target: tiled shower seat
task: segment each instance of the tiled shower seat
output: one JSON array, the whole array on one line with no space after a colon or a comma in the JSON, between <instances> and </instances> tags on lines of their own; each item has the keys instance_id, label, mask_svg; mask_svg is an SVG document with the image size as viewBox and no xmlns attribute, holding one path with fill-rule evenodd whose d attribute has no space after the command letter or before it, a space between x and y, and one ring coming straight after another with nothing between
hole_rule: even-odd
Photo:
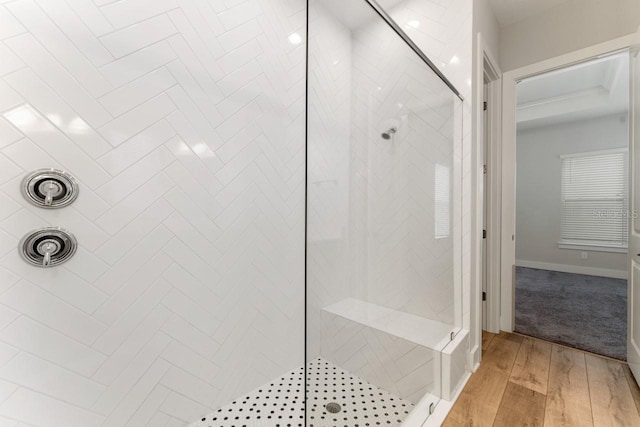
<instances>
[{"instance_id":1,"label":"tiled shower seat","mask_svg":"<svg viewBox=\"0 0 640 427\"><path fill-rule=\"evenodd\" d=\"M323 308L321 351L322 357L376 385L416 404L428 394L449 399L462 378L466 362L465 351L468 340L468 332L440 322L355 299L349 298Z\"/></svg>"}]
</instances>

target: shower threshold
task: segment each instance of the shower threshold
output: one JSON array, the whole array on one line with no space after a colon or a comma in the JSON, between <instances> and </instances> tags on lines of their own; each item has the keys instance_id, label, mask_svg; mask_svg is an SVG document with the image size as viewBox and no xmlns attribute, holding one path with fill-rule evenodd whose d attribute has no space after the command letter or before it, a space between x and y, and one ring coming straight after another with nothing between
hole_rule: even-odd
<instances>
[{"instance_id":1,"label":"shower threshold","mask_svg":"<svg viewBox=\"0 0 640 427\"><path fill-rule=\"evenodd\" d=\"M307 364L307 391L308 409L306 427L352 427L383 426L399 426L414 408L413 404L375 386L322 358L318 358ZM304 394L304 371L302 367L292 371L244 396L191 424L190 427L305 427Z\"/></svg>"}]
</instances>

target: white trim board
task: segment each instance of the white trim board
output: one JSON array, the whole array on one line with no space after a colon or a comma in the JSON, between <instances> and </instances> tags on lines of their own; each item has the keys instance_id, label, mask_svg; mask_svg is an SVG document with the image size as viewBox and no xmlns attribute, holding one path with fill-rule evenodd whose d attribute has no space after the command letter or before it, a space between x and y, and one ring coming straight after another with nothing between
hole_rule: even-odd
<instances>
[{"instance_id":1,"label":"white trim board","mask_svg":"<svg viewBox=\"0 0 640 427\"><path fill-rule=\"evenodd\" d=\"M569 273L580 274L612 278L621 279L627 279L628 274L626 270L616 270L592 267L571 265L559 264L533 261L523 260L516 260L516 266L553 271Z\"/></svg>"},{"instance_id":2,"label":"white trim board","mask_svg":"<svg viewBox=\"0 0 640 427\"><path fill-rule=\"evenodd\" d=\"M472 133L473 137L472 160L472 207L471 276L470 347L471 366L480 364L481 356L483 316L482 285L482 263L484 196L488 199L487 238L488 267L487 272L487 331L498 333L500 329L500 197L500 151L502 99L502 73L493 53L480 32L476 35L472 113ZM483 101L484 101L485 72L490 82L488 86L488 109L490 122L488 132L489 145L487 159L483 159L485 132ZM484 184L484 164L490 164L487 177L487 189L483 188Z\"/></svg>"}]
</instances>

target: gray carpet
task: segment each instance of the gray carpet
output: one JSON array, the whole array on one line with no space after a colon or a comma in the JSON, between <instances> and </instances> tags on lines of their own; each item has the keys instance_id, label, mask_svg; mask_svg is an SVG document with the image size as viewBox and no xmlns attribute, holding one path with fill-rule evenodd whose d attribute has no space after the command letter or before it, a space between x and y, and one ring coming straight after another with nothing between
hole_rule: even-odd
<instances>
[{"instance_id":1,"label":"gray carpet","mask_svg":"<svg viewBox=\"0 0 640 427\"><path fill-rule=\"evenodd\" d=\"M516 332L622 360L626 360L627 282L626 280L517 267L516 272L516 305L515 328Z\"/></svg>"}]
</instances>

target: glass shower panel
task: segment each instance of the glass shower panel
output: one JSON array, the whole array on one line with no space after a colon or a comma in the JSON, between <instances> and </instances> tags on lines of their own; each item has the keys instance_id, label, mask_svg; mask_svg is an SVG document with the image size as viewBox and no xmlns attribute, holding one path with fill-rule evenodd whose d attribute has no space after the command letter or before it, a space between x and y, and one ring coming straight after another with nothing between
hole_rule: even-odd
<instances>
[{"instance_id":1,"label":"glass shower panel","mask_svg":"<svg viewBox=\"0 0 640 427\"><path fill-rule=\"evenodd\" d=\"M307 425L353 425L370 421L399 425L419 401L436 404L442 393L442 352L461 327L460 207L461 101L376 11L366 0L346 3L333 0L309 0L307 241Z\"/></svg>"},{"instance_id":2,"label":"glass shower panel","mask_svg":"<svg viewBox=\"0 0 640 427\"><path fill-rule=\"evenodd\" d=\"M52 427L234 426L292 417L290 407L296 405L296 426L303 413L302 387L279 388L282 377L302 382L304 355L304 277L306 0L197 1L189 0L133 0L115 1L19 0L0 3L0 280L0 425ZM63 186L74 190L66 199ZM273 405L256 407L266 399Z\"/></svg>"}]
</instances>

